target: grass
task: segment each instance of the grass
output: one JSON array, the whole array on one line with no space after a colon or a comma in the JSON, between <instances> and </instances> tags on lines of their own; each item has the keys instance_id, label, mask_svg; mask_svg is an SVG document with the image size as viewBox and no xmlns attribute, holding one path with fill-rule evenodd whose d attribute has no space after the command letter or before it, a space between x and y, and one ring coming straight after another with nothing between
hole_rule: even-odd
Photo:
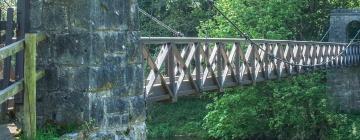
<instances>
[{"instance_id":1,"label":"grass","mask_svg":"<svg viewBox=\"0 0 360 140\"><path fill-rule=\"evenodd\" d=\"M191 137L191 139L200 139L207 138L207 133L202 127L203 119L207 113L206 107L209 102L210 104L210 99L203 97L187 97L183 98L180 98L178 102L174 103L152 103L147 105L147 112L148 114L147 119L148 139L168 139L176 136ZM79 129L81 126L77 125L73 125L63 126L55 124L48 124L43 127L38 128L36 140L59 140L62 135L64 134L73 132ZM26 140L23 135L20 135L19 140ZM183 140L185 138L180 138Z\"/></svg>"},{"instance_id":2,"label":"grass","mask_svg":"<svg viewBox=\"0 0 360 140\"><path fill-rule=\"evenodd\" d=\"M46 124L44 127L38 128L36 138L36 140L59 140L62 135L68 133L76 131L79 127L79 125L71 124L72 125L67 125L63 126L54 124ZM27 140L24 136L22 133L18 139L21 140Z\"/></svg>"},{"instance_id":3,"label":"grass","mask_svg":"<svg viewBox=\"0 0 360 140\"><path fill-rule=\"evenodd\" d=\"M154 103L148 104L147 113L148 113L147 120L148 138L158 138L156 139L165 138L170 138L175 136L196 137L204 138L207 137L207 133L202 127L202 121L207 113L206 106L210 101L208 98L202 97L203 98L195 97L188 97L184 98L180 98L178 102L174 103Z\"/></svg>"}]
</instances>

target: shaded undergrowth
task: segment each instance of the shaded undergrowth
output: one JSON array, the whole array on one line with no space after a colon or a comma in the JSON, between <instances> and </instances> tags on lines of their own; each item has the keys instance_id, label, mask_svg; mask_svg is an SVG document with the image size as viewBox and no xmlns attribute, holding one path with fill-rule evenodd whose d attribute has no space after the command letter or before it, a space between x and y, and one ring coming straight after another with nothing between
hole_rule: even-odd
<instances>
[{"instance_id":1,"label":"shaded undergrowth","mask_svg":"<svg viewBox=\"0 0 360 140\"><path fill-rule=\"evenodd\" d=\"M148 114L147 119L148 139L174 139L173 136L184 137L181 139L185 139L185 137L190 137L193 139L198 138L198 139L206 137L207 135L206 131L202 127L202 119L206 116L207 112L206 107L211 100L205 97L188 97L184 98L180 98L178 102L174 103L149 103L147 106Z\"/></svg>"}]
</instances>

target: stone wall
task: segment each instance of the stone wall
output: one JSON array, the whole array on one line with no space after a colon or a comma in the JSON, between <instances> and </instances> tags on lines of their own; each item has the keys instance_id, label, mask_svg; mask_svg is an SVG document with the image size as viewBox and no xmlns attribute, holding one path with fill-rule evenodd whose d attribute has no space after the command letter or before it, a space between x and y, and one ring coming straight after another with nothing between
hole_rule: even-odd
<instances>
[{"instance_id":1,"label":"stone wall","mask_svg":"<svg viewBox=\"0 0 360 140\"><path fill-rule=\"evenodd\" d=\"M45 78L38 83L37 99L38 102L37 109L40 125L47 121L53 121L59 123L77 123L90 122L95 127L94 132L90 134L90 139L100 138L109 139L145 139L145 100L143 94L143 67L141 51L139 43L139 26L136 0L32 0L31 3L30 21L31 31L34 32L38 31L45 32L49 37L48 41L40 46L38 53L38 65L39 69L45 69L47 74Z\"/></svg>"},{"instance_id":2,"label":"stone wall","mask_svg":"<svg viewBox=\"0 0 360 140\"><path fill-rule=\"evenodd\" d=\"M347 28L350 22L355 21L360 21L360 9L352 9L354 10L346 9L335 9L337 10L333 10L330 16L330 21L329 40L331 42L348 42L347 32Z\"/></svg>"},{"instance_id":3,"label":"stone wall","mask_svg":"<svg viewBox=\"0 0 360 140\"><path fill-rule=\"evenodd\" d=\"M356 66L358 67L351 67L334 69L327 72L327 85L328 89L327 89L329 96L331 99L334 109L337 110L348 113L359 113L360 111L360 66Z\"/></svg>"}]
</instances>

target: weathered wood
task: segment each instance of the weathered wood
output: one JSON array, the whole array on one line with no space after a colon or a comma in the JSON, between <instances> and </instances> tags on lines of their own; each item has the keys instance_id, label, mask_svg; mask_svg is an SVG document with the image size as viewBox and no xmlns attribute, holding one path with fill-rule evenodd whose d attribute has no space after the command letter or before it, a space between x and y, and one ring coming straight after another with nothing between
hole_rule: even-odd
<instances>
[{"instance_id":1,"label":"weathered wood","mask_svg":"<svg viewBox=\"0 0 360 140\"><path fill-rule=\"evenodd\" d=\"M216 68L218 80L220 83L220 92L224 91L223 90L224 82L223 84L224 79L223 74L224 69L223 68L223 61L221 53L221 49L222 51L224 46L223 45L223 44L218 42L217 44L216 42L216 45L218 49L216 53L217 58L216 59Z\"/></svg>"},{"instance_id":2,"label":"weathered wood","mask_svg":"<svg viewBox=\"0 0 360 140\"><path fill-rule=\"evenodd\" d=\"M187 76L189 80L192 83L190 83L193 87L195 90L199 91L199 89L197 85L194 81L191 75L190 69L188 68L192 59L193 59L194 55L196 50L194 45L193 44L190 48L190 51L187 58L186 57L185 63L183 59L184 58L182 58L176 48L172 50L175 57L181 68L180 70L180 74L179 78L177 82L176 88L176 92L175 93L177 94L180 88L181 84L185 77L186 76Z\"/></svg>"},{"instance_id":3,"label":"weathered wood","mask_svg":"<svg viewBox=\"0 0 360 140\"><path fill-rule=\"evenodd\" d=\"M174 96L174 94L167 84L162 75L161 75L159 70L166 57L168 54L168 47L165 46L167 45L164 45L159 57L157 58L156 62L153 61L149 54L150 54L148 50L144 47L143 48L143 54L146 59L148 63L151 68L150 75L149 73L148 79L150 79L149 83L147 84L145 90L146 90L146 94L147 96L150 92L153 85L157 78L158 77L160 77L162 84L162 85L167 92L172 96Z\"/></svg>"},{"instance_id":4,"label":"weathered wood","mask_svg":"<svg viewBox=\"0 0 360 140\"><path fill-rule=\"evenodd\" d=\"M12 39L14 34L13 33L13 27L14 9L12 8L8 8L7 13L7 19L6 30L5 35L6 33L5 45L10 45L13 41ZM3 89L9 85L10 81L11 62L11 56L9 56L4 59L3 74L3 79L0 88Z\"/></svg>"},{"instance_id":5,"label":"weathered wood","mask_svg":"<svg viewBox=\"0 0 360 140\"><path fill-rule=\"evenodd\" d=\"M1 60L6 58L17 53L18 52L24 49L24 40L21 40L16 42L6 46L2 48L0 48L0 58Z\"/></svg>"},{"instance_id":6,"label":"weathered wood","mask_svg":"<svg viewBox=\"0 0 360 140\"><path fill-rule=\"evenodd\" d=\"M168 74L170 81L169 85L171 92L175 95L171 95L172 99L173 102L177 101L176 89L175 76L176 75L175 68L176 70L175 56L173 54L173 49L175 48L174 44L168 43L167 46L169 50L168 59L168 72L169 76Z\"/></svg>"},{"instance_id":7,"label":"weathered wood","mask_svg":"<svg viewBox=\"0 0 360 140\"><path fill-rule=\"evenodd\" d=\"M241 78L240 71L241 61L240 56L241 50L239 42L235 42L234 45L235 49L236 47L235 58L235 72L237 81L240 86L241 83Z\"/></svg>"},{"instance_id":8,"label":"weathered wood","mask_svg":"<svg viewBox=\"0 0 360 140\"><path fill-rule=\"evenodd\" d=\"M24 81L24 88L25 92L24 103L24 122L25 134L26 138L31 140L35 140L36 136L36 41L37 39L36 34L26 34L25 39L25 67L24 76L25 74Z\"/></svg>"},{"instance_id":9,"label":"weathered wood","mask_svg":"<svg viewBox=\"0 0 360 140\"><path fill-rule=\"evenodd\" d=\"M16 41L20 41L24 39L25 37L25 14L25 1L17 1L17 25L18 25L16 29ZM15 73L15 81L19 81L19 80L23 79L24 75L24 51L22 50L16 54ZM23 104L23 99L24 95L22 91L21 93L15 95L15 100L14 98L15 104ZM17 107L19 107L15 105L15 109Z\"/></svg>"},{"instance_id":10,"label":"weathered wood","mask_svg":"<svg viewBox=\"0 0 360 140\"><path fill-rule=\"evenodd\" d=\"M266 80L278 79L289 76L306 72L315 68L326 68L326 65L330 66L351 65L358 62L360 58L357 53L360 51L359 46L354 47L352 46L348 48L344 55L336 59L334 59L341 51L345 49L346 44L338 43L322 43L312 42L290 41L258 40L258 45L243 41L240 39L222 39L204 40L197 38L171 38L167 40L168 38L145 39L145 44L152 44L148 47L165 42L172 42L173 48L164 49L164 45L156 59L156 62L153 61L148 51L144 50L144 55L150 68L150 72L147 77L146 84L146 95L149 100L164 100L173 99L182 96L213 90L223 90L223 88L241 85L254 84ZM167 59L168 64L167 69L160 70L161 64ZM330 62L322 66L301 66L304 65L313 65L326 62ZM172 86L170 85L175 85L174 90L170 90ZM291 65L287 62L298 64L300 65ZM167 73L166 77L160 73ZM242 49L246 49L245 54Z\"/></svg>"},{"instance_id":11,"label":"weathered wood","mask_svg":"<svg viewBox=\"0 0 360 140\"><path fill-rule=\"evenodd\" d=\"M203 89L203 85L201 83L202 78L201 75L201 56L200 52L201 46L199 43L195 43L195 49L196 47L195 56L195 61L196 69L195 67L196 71L195 69L196 73L196 83L199 88L199 93L201 93Z\"/></svg>"},{"instance_id":12,"label":"weathered wood","mask_svg":"<svg viewBox=\"0 0 360 140\"><path fill-rule=\"evenodd\" d=\"M203 55L207 67L205 68L203 81L202 82L203 86L205 83L207 78L206 78L208 75L210 71L212 77L213 78L211 78L216 85L220 88L220 84L217 78L216 79L216 75L213 68L213 63L215 59L217 48L218 50L217 46L214 46L214 47L210 56L209 58L207 54L203 49L200 50Z\"/></svg>"},{"instance_id":13,"label":"weathered wood","mask_svg":"<svg viewBox=\"0 0 360 140\"><path fill-rule=\"evenodd\" d=\"M206 38L188 37L141 37L141 43L146 44L164 44L170 42L174 43L175 44L187 44L190 42L199 42L216 43L220 42L225 43L242 42L246 42L247 41L243 38ZM295 42L298 43L320 44L343 44L345 43L327 42L305 41L285 40L276 40L258 39L253 39L254 43L265 43L263 42L272 43L281 43L283 44Z\"/></svg>"},{"instance_id":14,"label":"weathered wood","mask_svg":"<svg viewBox=\"0 0 360 140\"><path fill-rule=\"evenodd\" d=\"M13 24L14 13L14 9L12 8L8 8L7 11L6 32L5 33L5 45L8 45L12 43L14 41L12 40L14 33L13 35L13 30L14 22ZM1 81L0 89L4 89L9 85L10 81L11 62L11 56L9 56L3 60L3 78ZM8 106L6 102L2 104L1 115L5 117L8 110Z\"/></svg>"},{"instance_id":15,"label":"weathered wood","mask_svg":"<svg viewBox=\"0 0 360 140\"><path fill-rule=\"evenodd\" d=\"M19 80L18 82L14 83L8 87L3 90L0 91L0 103L2 103L8 99L9 98L13 96L22 91L23 91L24 87L24 79ZM45 75L45 71L41 71L36 74L36 79L38 80L44 77Z\"/></svg>"}]
</instances>

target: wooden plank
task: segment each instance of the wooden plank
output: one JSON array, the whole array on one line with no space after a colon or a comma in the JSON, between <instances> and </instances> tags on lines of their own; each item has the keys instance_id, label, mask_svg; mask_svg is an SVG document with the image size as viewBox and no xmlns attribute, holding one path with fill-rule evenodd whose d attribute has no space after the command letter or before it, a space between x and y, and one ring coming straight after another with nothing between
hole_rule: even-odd
<instances>
[{"instance_id":1,"label":"wooden plank","mask_svg":"<svg viewBox=\"0 0 360 140\"><path fill-rule=\"evenodd\" d=\"M252 49L251 45L248 45L246 50L245 55L241 49L240 50L240 56L244 63L242 64L241 69L241 81L243 85L243 81L248 80L254 81L252 80L254 80L252 74L253 76L253 74L250 68L251 68L250 63L249 64ZM248 79L244 79L245 76L249 75Z\"/></svg>"},{"instance_id":2,"label":"wooden plank","mask_svg":"<svg viewBox=\"0 0 360 140\"><path fill-rule=\"evenodd\" d=\"M280 79L282 76L282 63L281 61L276 59L275 62L276 62L275 66L276 70L274 71L276 71L277 79ZM274 47L274 57L276 57L282 59L280 54L281 52L280 53L280 48L277 43Z\"/></svg>"},{"instance_id":3,"label":"wooden plank","mask_svg":"<svg viewBox=\"0 0 360 140\"><path fill-rule=\"evenodd\" d=\"M199 91L199 89L197 85L194 81L191 75L190 69L188 68L190 64L192 59L193 59L196 49L194 45L193 44L190 48L190 50L188 56L185 61L185 63L183 59L179 53L176 48L172 50L175 57L176 59L177 57L177 61L180 65L182 69L180 69L180 74L179 78L177 82L176 90L175 95L179 91L181 84L185 77L186 76L187 76L189 80L192 83L190 83L195 90Z\"/></svg>"},{"instance_id":4,"label":"wooden plank","mask_svg":"<svg viewBox=\"0 0 360 140\"><path fill-rule=\"evenodd\" d=\"M176 73L175 70L177 66L176 67L175 61L175 57L172 50L175 49L176 49L174 45L170 43L168 45L167 43L168 50L169 48L168 57L168 66L167 70L168 70L169 81L169 85L170 89L174 95L172 96L170 96L173 102L177 101L176 89L175 77Z\"/></svg>"},{"instance_id":5,"label":"wooden plank","mask_svg":"<svg viewBox=\"0 0 360 140\"><path fill-rule=\"evenodd\" d=\"M8 99L9 98L15 95L20 92L24 89L24 79L19 80L18 82L14 83L8 87L3 90L0 91L0 103L2 103ZM45 75L45 71L39 71L41 72L37 72L36 76L36 80L38 80L44 77Z\"/></svg>"},{"instance_id":6,"label":"wooden plank","mask_svg":"<svg viewBox=\"0 0 360 140\"><path fill-rule=\"evenodd\" d=\"M225 43L244 42L245 44L246 40L247 39L241 38L208 38L188 37L141 37L140 41L144 44L162 44L166 43L171 42L175 44L186 44L190 42L200 42L215 43L220 42ZM344 44L346 43L327 42L306 41L283 40L277 40L257 39L253 39L254 42L257 43L257 44L266 42L271 43L279 43L283 44L290 43L300 43L305 44L303 43L324 44Z\"/></svg>"},{"instance_id":7,"label":"wooden plank","mask_svg":"<svg viewBox=\"0 0 360 140\"><path fill-rule=\"evenodd\" d=\"M222 57L223 61L225 65L225 67L222 74L223 79L222 79L221 83L224 84L226 80L226 76L230 70L230 72L233 80L233 82L238 82L236 77L234 69L232 65L235 55L236 51L236 48L234 44L233 44L230 52L229 55L227 55L224 49L224 47L221 47L220 49L220 53Z\"/></svg>"},{"instance_id":8,"label":"wooden plank","mask_svg":"<svg viewBox=\"0 0 360 140\"><path fill-rule=\"evenodd\" d=\"M257 74L256 67L256 55L255 53L257 52L257 48L256 44L251 44L251 52L250 54L251 58L249 56L249 59L251 59L251 66L252 79L254 86L256 83L256 81L258 73Z\"/></svg>"},{"instance_id":9,"label":"wooden plank","mask_svg":"<svg viewBox=\"0 0 360 140\"><path fill-rule=\"evenodd\" d=\"M23 81L25 80L21 80L4 89L0 91L0 103L2 103L6 101L7 101L7 99L15 95L21 91L23 90Z\"/></svg>"},{"instance_id":10,"label":"wooden plank","mask_svg":"<svg viewBox=\"0 0 360 140\"><path fill-rule=\"evenodd\" d=\"M207 79L207 77L210 71L213 82L219 87L220 90L220 84L216 77L216 75L212 66L213 66L212 63L214 62L217 50L217 49L216 45L213 49L212 53L211 53L210 57L208 57L208 53L207 53L202 49L200 50L203 55L204 59L206 63L206 67L203 75L202 85L204 85ZM208 48L207 48L208 50L210 49Z\"/></svg>"},{"instance_id":11,"label":"wooden plank","mask_svg":"<svg viewBox=\"0 0 360 140\"><path fill-rule=\"evenodd\" d=\"M260 78L265 78L266 80L265 67L264 68L265 61L264 63L265 59L265 52L263 50L265 50L265 44L260 44L259 46L262 50L258 49L255 53L256 56L255 57L257 61L255 62L257 62L256 67L256 73L259 73L257 74L261 73L263 75L261 75L262 77Z\"/></svg>"},{"instance_id":12,"label":"wooden plank","mask_svg":"<svg viewBox=\"0 0 360 140\"><path fill-rule=\"evenodd\" d=\"M265 79L269 80L270 78L269 79L270 75L270 71L269 69L270 61L270 57L269 59L270 50L269 52L270 48L268 47L270 47L268 43L266 43L264 44L265 48L265 55L264 57L265 61L264 59L265 67Z\"/></svg>"},{"instance_id":13,"label":"wooden plank","mask_svg":"<svg viewBox=\"0 0 360 140\"><path fill-rule=\"evenodd\" d=\"M24 49L24 40L21 40L16 42L6 46L2 48L0 48L0 58L1 60L6 58L17 53L18 52Z\"/></svg>"},{"instance_id":14,"label":"wooden plank","mask_svg":"<svg viewBox=\"0 0 360 140\"><path fill-rule=\"evenodd\" d=\"M157 58L156 62L153 61L149 54L150 54L146 48L147 47L143 47L143 54L146 59L148 63L148 64L151 68L150 74L148 76L149 81L145 88L146 94L147 96L150 92L152 87L153 87L155 80L156 82L157 77L160 77L161 83L165 90L166 90L173 98L174 94L168 85L167 85L165 80L163 76L158 72L160 72L159 70L162 64L167 56L169 51L167 46L165 45L164 45L162 50Z\"/></svg>"},{"instance_id":15,"label":"wooden plank","mask_svg":"<svg viewBox=\"0 0 360 140\"><path fill-rule=\"evenodd\" d=\"M241 84L240 68L241 62L240 55L241 47L240 49L240 44L239 42L235 42L234 45L235 49L236 47L235 56L235 63L234 61L235 65L235 68L236 78L239 85Z\"/></svg>"},{"instance_id":16,"label":"wooden plank","mask_svg":"<svg viewBox=\"0 0 360 140\"><path fill-rule=\"evenodd\" d=\"M222 75L224 70L223 68L224 64L223 66L223 61L221 53L221 49L222 50L224 46L223 43L219 42L217 43L216 44L216 45L218 49L217 48L217 52L216 56L217 56L216 60L217 76L218 80L220 83L220 92L223 92L223 86L224 86L223 84L225 83L221 82L225 80L224 79L223 75Z\"/></svg>"},{"instance_id":17,"label":"wooden plank","mask_svg":"<svg viewBox=\"0 0 360 140\"><path fill-rule=\"evenodd\" d=\"M202 81L201 74L201 56L200 52L201 46L200 47L199 43L195 43L195 49L196 47L195 56L195 65L196 69L195 67L196 71L195 69L196 73L196 81L197 85L199 88L200 92L202 91L203 87L201 81Z\"/></svg>"},{"instance_id":18,"label":"wooden plank","mask_svg":"<svg viewBox=\"0 0 360 140\"><path fill-rule=\"evenodd\" d=\"M25 38L25 22L26 24L25 17L25 1L17 1L17 24L16 33L17 41L20 41ZM24 51L22 50L16 54L15 73L15 80L18 81L24 78ZM24 95L22 91L21 93L17 94L16 95L14 101L15 99L15 104L24 104L23 103L23 99ZM15 109L17 106L15 105Z\"/></svg>"},{"instance_id":19,"label":"wooden plank","mask_svg":"<svg viewBox=\"0 0 360 140\"><path fill-rule=\"evenodd\" d=\"M13 41L12 39L14 35L13 27L14 25L13 21L14 15L14 9L12 8L8 8L7 11L6 31L5 34L5 45L8 45L12 43ZM10 83L11 62L11 56L9 56L3 60L3 78L0 84L0 89L5 89ZM1 114L2 116L6 116L8 110L8 106L6 102L2 104Z\"/></svg>"},{"instance_id":20,"label":"wooden plank","mask_svg":"<svg viewBox=\"0 0 360 140\"><path fill-rule=\"evenodd\" d=\"M12 8L8 8L7 11L7 19L6 30L5 35L6 33L5 45L10 45L13 41L12 39L14 35L13 32L13 27L14 9ZM11 62L11 56L9 56L4 59L3 72L3 79L1 83L0 88L3 89L9 85L10 81Z\"/></svg>"},{"instance_id":21,"label":"wooden plank","mask_svg":"<svg viewBox=\"0 0 360 140\"><path fill-rule=\"evenodd\" d=\"M36 34L27 34L25 38L25 46L26 44L25 51L25 67L24 76L25 74L24 83L25 96L24 101L24 119L25 137L30 140L35 140L36 136Z\"/></svg>"}]
</instances>

